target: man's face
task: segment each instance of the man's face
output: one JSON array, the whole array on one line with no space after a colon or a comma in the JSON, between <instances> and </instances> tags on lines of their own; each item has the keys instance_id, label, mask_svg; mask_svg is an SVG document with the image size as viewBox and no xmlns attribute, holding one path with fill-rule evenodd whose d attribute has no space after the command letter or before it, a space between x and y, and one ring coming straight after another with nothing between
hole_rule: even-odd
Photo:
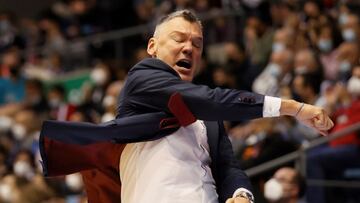
<instances>
[{"instance_id":1,"label":"man's face","mask_svg":"<svg viewBox=\"0 0 360 203\"><path fill-rule=\"evenodd\" d=\"M274 175L274 178L278 181L279 181L283 188L284 196L283 198L296 197L298 194L298 189L295 180L296 173L293 169L287 168L281 168L283 169L279 169Z\"/></svg>"},{"instance_id":2,"label":"man's face","mask_svg":"<svg viewBox=\"0 0 360 203\"><path fill-rule=\"evenodd\" d=\"M200 66L201 56L203 48L203 42L202 31L200 27L196 22L192 23L187 21L181 17L177 17L165 22L159 26L156 33L154 37L149 40L147 52L153 57L157 58L165 62L179 74L182 80L188 81L192 81L196 71Z\"/></svg>"}]
</instances>

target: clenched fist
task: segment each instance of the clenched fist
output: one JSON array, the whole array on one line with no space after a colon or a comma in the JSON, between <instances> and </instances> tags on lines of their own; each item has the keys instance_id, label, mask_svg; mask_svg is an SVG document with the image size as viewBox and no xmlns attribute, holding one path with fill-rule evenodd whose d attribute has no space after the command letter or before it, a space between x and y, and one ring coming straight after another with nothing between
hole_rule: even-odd
<instances>
[{"instance_id":1,"label":"clenched fist","mask_svg":"<svg viewBox=\"0 0 360 203\"><path fill-rule=\"evenodd\" d=\"M281 104L280 113L282 115L288 115L293 116L300 121L306 125L317 130L320 134L325 135L329 134L326 132L335 125L334 124L324 109L311 105L297 102L293 100L285 100L283 99Z\"/></svg>"}]
</instances>

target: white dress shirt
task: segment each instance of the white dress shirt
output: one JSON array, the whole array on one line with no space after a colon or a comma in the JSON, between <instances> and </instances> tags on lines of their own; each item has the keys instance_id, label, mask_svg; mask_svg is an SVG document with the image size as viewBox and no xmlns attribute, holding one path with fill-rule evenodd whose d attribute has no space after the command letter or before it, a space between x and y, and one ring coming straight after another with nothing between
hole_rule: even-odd
<instances>
[{"instance_id":1,"label":"white dress shirt","mask_svg":"<svg viewBox=\"0 0 360 203\"><path fill-rule=\"evenodd\" d=\"M209 146L207 140L207 132L203 121L199 120L186 127L180 127L177 131L166 137L153 141L128 144L122 153L120 160L120 177L122 184L121 198L123 203L214 203L218 203L218 196L216 190L215 182L211 172L210 166L211 160L209 153ZM281 102L279 98L265 96L263 117L278 116Z\"/></svg>"}]
</instances>

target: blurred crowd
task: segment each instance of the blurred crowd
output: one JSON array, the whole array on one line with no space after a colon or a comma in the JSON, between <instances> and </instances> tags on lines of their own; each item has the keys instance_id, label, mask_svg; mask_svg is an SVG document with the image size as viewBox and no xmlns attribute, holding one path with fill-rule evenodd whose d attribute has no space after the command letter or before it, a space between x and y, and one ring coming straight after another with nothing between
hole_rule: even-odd
<instances>
[{"instance_id":1,"label":"blurred crowd","mask_svg":"<svg viewBox=\"0 0 360 203\"><path fill-rule=\"evenodd\" d=\"M162 15L178 9L191 9L204 19L204 49L203 60L194 82L212 87L234 88L252 91L263 94L296 100L323 107L332 116L335 126L329 133L339 131L360 121L360 2L353 0L191 0L140 0L128 1L106 0L58 0L49 8L40 13L36 19L26 19L18 17L15 11L0 11L0 202L29 203L81 203L87 201L80 174L46 180L42 175L39 159L38 140L42 121L46 119L100 123L113 119L117 113L117 100L127 72L132 65L147 56L146 44L151 34L151 29L144 29L142 33L121 39L122 53L119 59L117 43L111 41L83 40L88 37L118 29L144 24L151 28L157 18ZM298 149L320 136L317 132L286 116L275 119L260 119L248 122L227 122L226 126L233 143L235 153L245 170ZM307 186L306 198L304 181L290 163L287 167L261 174L252 178L257 202L360 202L359 193L342 189ZM360 163L360 132L355 132L312 149L307 156L306 179L337 179L348 180L359 179ZM89 76L76 91L72 91L60 81L73 76L78 70L84 70ZM225 11L231 11L231 14L218 15ZM49 83L55 80L60 82Z\"/></svg>"}]
</instances>

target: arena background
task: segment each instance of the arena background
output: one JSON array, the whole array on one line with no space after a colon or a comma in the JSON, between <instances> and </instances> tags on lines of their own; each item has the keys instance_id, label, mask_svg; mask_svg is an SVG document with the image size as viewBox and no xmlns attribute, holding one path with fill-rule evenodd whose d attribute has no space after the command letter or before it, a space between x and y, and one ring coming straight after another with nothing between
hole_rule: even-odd
<instances>
[{"instance_id":1,"label":"arena background","mask_svg":"<svg viewBox=\"0 0 360 203\"><path fill-rule=\"evenodd\" d=\"M214 87L242 89L284 98L291 98L325 108L334 120L335 126L327 137L322 137L291 118L261 119L248 122L225 122L235 152L242 166L253 182L256 202L320 202L323 196L323 202L360 202L360 152L359 148L360 110L360 39L359 2L355 0L211 0L137 0L129 1L107 0L63 0L41 1L0 0L0 202L29 203L86 203L86 194L79 174L49 179L43 178L39 162L38 139L42 121L50 119L99 123L113 119L117 113L117 100L128 70L137 62L146 57L146 44L153 31L155 20L162 15L178 9L192 9L204 21L204 44L203 63L193 82ZM280 195L268 181L282 167L289 167L304 178L285 179L290 176L286 173L283 179L277 180L285 194ZM283 199L271 201L271 194L277 194Z\"/></svg>"}]
</instances>

